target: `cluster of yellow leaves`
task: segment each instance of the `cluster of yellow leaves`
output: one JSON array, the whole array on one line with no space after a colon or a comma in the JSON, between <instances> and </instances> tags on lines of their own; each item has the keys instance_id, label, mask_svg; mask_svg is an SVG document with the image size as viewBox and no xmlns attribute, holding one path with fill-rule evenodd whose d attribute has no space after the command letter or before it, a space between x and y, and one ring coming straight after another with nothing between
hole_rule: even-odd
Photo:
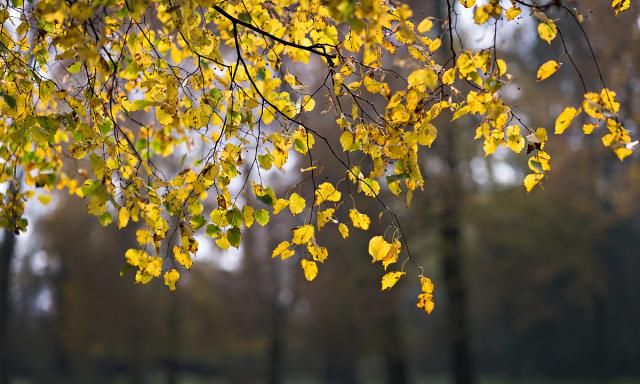
<instances>
[{"instance_id":1,"label":"cluster of yellow leaves","mask_svg":"<svg viewBox=\"0 0 640 384\"><path fill-rule=\"evenodd\" d=\"M606 125L607 131L602 138L602 142L604 146L611 148L615 155L621 160L632 154L632 148L637 144L631 138L629 131L624 128L617 118L617 114L620 108L620 104L616 100L616 93L608 89L604 89L599 93L592 92L585 94L582 108L566 107L556 119L555 128L555 134L563 134L575 118L583 112L591 119L583 124L583 132L588 135L592 133L597 128L602 125Z\"/></svg>"},{"instance_id":2,"label":"cluster of yellow leaves","mask_svg":"<svg viewBox=\"0 0 640 384\"><path fill-rule=\"evenodd\" d=\"M135 282L145 284L152 280L152 278L161 276L162 266L162 258L157 256L151 256L142 250L130 249L126 251L125 256L127 262L130 266L137 267L137 271L135 277Z\"/></svg>"},{"instance_id":3,"label":"cluster of yellow leaves","mask_svg":"<svg viewBox=\"0 0 640 384\"><path fill-rule=\"evenodd\" d=\"M544 128L532 130L520 123L500 93L512 80L505 61L490 50L457 50L452 60L440 63L435 54L442 49L441 31L434 28L435 18L416 19L409 6L391 1L245 0L180 1L179 6L156 0L137 2L115 0L107 2L39 0L30 12L21 12L19 1L0 4L3 78L0 82L0 182L13 186L0 193L0 225L17 232L25 230L24 202L34 197L46 205L55 189L83 198L101 224L135 228L137 248L126 251L125 264L137 271L134 280L142 285L162 276L169 289L175 289L182 271L191 269L200 246L195 236L208 236L219 249L239 248L244 233L255 224L266 226L272 216L289 212L297 223L289 238L276 246L271 257L285 260L298 254L305 279L315 280L319 266L328 258L328 250L316 243L317 232L335 225L336 233L346 240L352 230L372 230L372 218L346 202L356 194L377 201L384 189L410 203L414 192L424 187L419 154L436 144L440 132L434 121L444 115L455 120L470 114L477 118L476 139L482 140L486 156L505 146L515 153L532 152L524 187L530 192L550 169L550 156L544 149L548 134ZM604 89L599 93L587 93L580 108L567 107L558 118L554 131L561 135L581 112L591 119L582 128L587 135L602 124L608 128L601 141L621 159L630 155L635 144L617 116L619 106L612 91ZM340 132L338 158L348 155L342 180L314 183L323 166L313 157L314 151L338 148L305 121L318 104L334 113ZM278 196L261 172L285 170L287 165L301 159L308 160L314 190L305 195L303 186ZM459 0L461 6L472 9L477 24L521 18L523 2ZM394 234L388 243L383 236L374 236L369 243L369 255L385 269L399 260L402 234ZM322 99L291 63L308 64L313 59L327 70L324 86L331 94ZM533 6L539 38L552 45L559 33L555 21ZM419 306L429 313L433 308L433 285L423 277ZM538 68L537 81L546 80L561 67L551 59ZM381 289L391 289L406 272L402 269L384 274ZM630 8L630 0L612 0L616 14ZM397 71L384 68L389 58L396 58ZM67 158L77 159L80 168L64 167ZM237 185L247 186L246 201L239 197ZM163 159L170 158L177 167L171 172Z\"/></svg>"},{"instance_id":4,"label":"cluster of yellow leaves","mask_svg":"<svg viewBox=\"0 0 640 384\"><path fill-rule=\"evenodd\" d=\"M401 249L401 242L396 238L390 243L385 240L383 236L375 236L369 240L368 250L373 263L379 262L382 263L385 272L389 266L397 262ZM423 292L418 297L418 308L424 308L428 315L431 313L434 307L433 294L433 286L430 279L420 276L420 280ZM390 271L385 273L381 280L381 291L392 289L406 273L403 269L399 271ZM430 286L427 284L431 284L428 292L425 290Z\"/></svg>"},{"instance_id":5,"label":"cluster of yellow leaves","mask_svg":"<svg viewBox=\"0 0 640 384\"><path fill-rule=\"evenodd\" d=\"M611 5L615 11L616 15L621 12L625 11L629 9L631 5L631 0L613 0Z\"/></svg>"},{"instance_id":6,"label":"cluster of yellow leaves","mask_svg":"<svg viewBox=\"0 0 640 384\"><path fill-rule=\"evenodd\" d=\"M417 307L424 310L428 315L435 309L435 304L433 294L435 286L429 278L422 276L420 278L421 288L421 292L418 297Z\"/></svg>"}]
</instances>

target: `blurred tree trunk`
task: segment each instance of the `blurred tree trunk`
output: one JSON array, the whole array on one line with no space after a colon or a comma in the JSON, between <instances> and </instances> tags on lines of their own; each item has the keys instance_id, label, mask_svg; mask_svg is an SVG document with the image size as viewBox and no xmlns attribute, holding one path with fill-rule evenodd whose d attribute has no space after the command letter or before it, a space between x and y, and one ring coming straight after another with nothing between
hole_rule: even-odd
<instances>
[{"instance_id":1,"label":"blurred tree trunk","mask_svg":"<svg viewBox=\"0 0 640 384\"><path fill-rule=\"evenodd\" d=\"M355 364L355 358L351 352L344 350L340 353L337 349L330 349L325 351L324 372L324 382L327 384L355 384L359 382Z\"/></svg>"},{"instance_id":2,"label":"blurred tree trunk","mask_svg":"<svg viewBox=\"0 0 640 384\"><path fill-rule=\"evenodd\" d=\"M285 329L287 318L288 305L281 303L279 299L280 289L280 277L277 269L279 264L266 260L269 265L264 266L265 260L260 259L258 255L269 254L261 251L273 249L272 239L268 231L261 231L255 222L253 227L243 233L244 271L255 284L256 294L264 311L268 316L268 321L264 330L268 343L264 355L266 366L266 382L270 384L281 384L284 380ZM255 200L246 188L245 197L250 204L254 204ZM244 172L248 174L251 167L245 167ZM262 246L255 246L262 242ZM258 239L259 235L265 236Z\"/></svg>"},{"instance_id":3,"label":"blurred tree trunk","mask_svg":"<svg viewBox=\"0 0 640 384\"><path fill-rule=\"evenodd\" d=\"M270 278L271 289L268 290L269 294L266 302L269 303L270 319L270 323L268 326L268 335L269 343L267 361L268 365L267 370L269 384L281 384L284 380L284 362L286 329L288 305L280 301L280 277L278 269L281 265L271 262L268 266ZM271 250L274 246L268 237L266 242ZM254 257L258 254L254 252Z\"/></svg>"},{"instance_id":4,"label":"blurred tree trunk","mask_svg":"<svg viewBox=\"0 0 640 384\"><path fill-rule=\"evenodd\" d=\"M165 384L178 384L179 368L178 363L181 346L180 331L181 303L184 298L180 297L182 291L178 288L176 291L168 292L168 305L166 317L167 346L166 355L164 360ZM172 236L169 240L164 251L167 254L171 254L171 251L177 242L177 236ZM179 224L179 219L173 218L170 221L170 226L176 228L178 236L180 233Z\"/></svg>"},{"instance_id":5,"label":"blurred tree trunk","mask_svg":"<svg viewBox=\"0 0 640 384\"><path fill-rule=\"evenodd\" d=\"M445 311L448 317L449 336L451 352L450 362L454 383L459 384L469 384L474 382L470 353L468 329L467 297L466 286L463 274L463 252L461 244L461 214L464 196L458 171L459 162L456 153L456 134L450 126L446 128L444 144L445 148L446 174L442 183L443 208L439 220L440 226L439 230L442 244L443 270L443 277L447 299L447 306Z\"/></svg>"},{"instance_id":6,"label":"blurred tree trunk","mask_svg":"<svg viewBox=\"0 0 640 384\"><path fill-rule=\"evenodd\" d=\"M178 290L173 292L170 292L168 314L167 318L168 322L167 326L168 334L168 349L165 364L166 384L178 384L178 354L180 347L180 307L180 300Z\"/></svg>"},{"instance_id":7,"label":"blurred tree trunk","mask_svg":"<svg viewBox=\"0 0 640 384\"><path fill-rule=\"evenodd\" d=\"M2 242L0 246L0 384L9 384L9 360L8 337L8 325L10 314L10 276L11 262L14 254L16 239L15 235L10 230L4 230Z\"/></svg>"},{"instance_id":8,"label":"blurred tree trunk","mask_svg":"<svg viewBox=\"0 0 640 384\"><path fill-rule=\"evenodd\" d=\"M457 151L457 137L453 129L458 128L450 123L443 130L443 157L446 165L440 185L442 198L442 209L438 218L442 257L442 274L446 297L446 310L450 354L450 366L452 379L455 384L470 384L474 382L474 376L470 353L470 344L468 330L467 295L463 272L463 253L461 241L461 213L465 198L459 172L460 161ZM456 2L451 1L434 3L434 16L441 20L448 20L445 28L451 20L448 6ZM448 41L452 51L456 49L454 41ZM449 35L446 28L443 33ZM449 51L440 54L449 55Z\"/></svg>"},{"instance_id":9,"label":"blurred tree trunk","mask_svg":"<svg viewBox=\"0 0 640 384\"><path fill-rule=\"evenodd\" d=\"M400 328L401 324L395 305L393 305L386 316L383 322L384 328L383 336L385 339L384 350L387 369L387 383L392 384L406 384L409 382L407 370L406 358L404 348L404 344ZM397 298L395 294L392 299L395 304Z\"/></svg>"},{"instance_id":10,"label":"blurred tree trunk","mask_svg":"<svg viewBox=\"0 0 640 384\"><path fill-rule=\"evenodd\" d=\"M278 302L277 297L274 297L272 311L269 339L268 362L268 384L280 384L283 380L283 367L282 363L283 349L283 336L285 317L284 309L282 307Z\"/></svg>"}]
</instances>

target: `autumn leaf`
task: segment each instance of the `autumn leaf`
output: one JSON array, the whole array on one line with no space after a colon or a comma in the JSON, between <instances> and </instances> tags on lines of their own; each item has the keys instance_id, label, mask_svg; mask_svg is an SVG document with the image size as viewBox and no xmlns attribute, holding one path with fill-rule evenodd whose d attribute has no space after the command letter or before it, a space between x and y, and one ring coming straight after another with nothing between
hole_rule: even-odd
<instances>
[{"instance_id":1,"label":"autumn leaf","mask_svg":"<svg viewBox=\"0 0 640 384\"><path fill-rule=\"evenodd\" d=\"M537 28L538 32L540 38L550 44L552 40L554 40L557 34L557 28L555 24L551 19L547 19L546 21L539 23Z\"/></svg>"},{"instance_id":2,"label":"autumn leaf","mask_svg":"<svg viewBox=\"0 0 640 384\"><path fill-rule=\"evenodd\" d=\"M631 5L631 0L613 0L611 5L617 15L621 12L625 11L629 9Z\"/></svg>"},{"instance_id":3,"label":"autumn leaf","mask_svg":"<svg viewBox=\"0 0 640 384\"><path fill-rule=\"evenodd\" d=\"M292 214L295 215L299 214L299 213L303 212L306 206L306 202L304 198L302 198L299 194L295 193L294 193L290 196L289 201L289 208Z\"/></svg>"},{"instance_id":4,"label":"autumn leaf","mask_svg":"<svg viewBox=\"0 0 640 384\"><path fill-rule=\"evenodd\" d=\"M341 193L335 189L335 187L330 183L326 182L319 185L315 192L316 199L315 205L319 205L327 201L332 202L338 202L341 198Z\"/></svg>"},{"instance_id":5,"label":"autumn leaf","mask_svg":"<svg viewBox=\"0 0 640 384\"><path fill-rule=\"evenodd\" d=\"M349 237L349 229L344 223L340 223L338 226L339 233L340 233L343 239L345 239Z\"/></svg>"},{"instance_id":6,"label":"autumn leaf","mask_svg":"<svg viewBox=\"0 0 640 384\"><path fill-rule=\"evenodd\" d=\"M353 226L360 229L365 230L365 231L369 229L370 223L371 221L369 217L365 214L359 212L355 209L351 209L349 212L349 216L352 221Z\"/></svg>"},{"instance_id":7,"label":"autumn leaf","mask_svg":"<svg viewBox=\"0 0 640 384\"><path fill-rule=\"evenodd\" d=\"M295 252L289 248L291 244L287 241L282 241L282 242L278 244L274 250L272 252L272 258L276 258L276 257L280 256L282 260L285 260L295 254Z\"/></svg>"},{"instance_id":8,"label":"autumn leaf","mask_svg":"<svg viewBox=\"0 0 640 384\"><path fill-rule=\"evenodd\" d=\"M540 66L537 72L536 79L537 81L541 81L546 79L553 75L560 67L560 64L554 60L549 60Z\"/></svg>"},{"instance_id":9,"label":"autumn leaf","mask_svg":"<svg viewBox=\"0 0 640 384\"><path fill-rule=\"evenodd\" d=\"M292 230L292 243L300 245L300 244L304 244L308 242L313 238L314 232L314 227L311 225L303 225Z\"/></svg>"},{"instance_id":10,"label":"autumn leaf","mask_svg":"<svg viewBox=\"0 0 640 384\"><path fill-rule=\"evenodd\" d=\"M318 273L318 268L316 262L307 260L306 259L302 259L301 261L301 265L303 269L305 277L308 281L313 281L316 277Z\"/></svg>"},{"instance_id":11,"label":"autumn leaf","mask_svg":"<svg viewBox=\"0 0 640 384\"><path fill-rule=\"evenodd\" d=\"M562 134L569 126L573 120L581 111L578 109L571 107L566 107L560 114L557 118L555 124L555 134Z\"/></svg>"},{"instance_id":12,"label":"autumn leaf","mask_svg":"<svg viewBox=\"0 0 640 384\"><path fill-rule=\"evenodd\" d=\"M394 272L389 272L385 274L382 278L381 283L381 290L387 290L392 288L399 280L402 276L406 275L406 273L405 272L393 271Z\"/></svg>"},{"instance_id":13,"label":"autumn leaf","mask_svg":"<svg viewBox=\"0 0 640 384\"><path fill-rule=\"evenodd\" d=\"M459 0L460 4L461 4L466 8L470 8L474 6L476 2L476 0Z\"/></svg>"},{"instance_id":14,"label":"autumn leaf","mask_svg":"<svg viewBox=\"0 0 640 384\"><path fill-rule=\"evenodd\" d=\"M179 272L175 269L172 269L164 273L164 282L167 287L168 287L170 291L175 291L177 282L178 281L180 276Z\"/></svg>"}]
</instances>

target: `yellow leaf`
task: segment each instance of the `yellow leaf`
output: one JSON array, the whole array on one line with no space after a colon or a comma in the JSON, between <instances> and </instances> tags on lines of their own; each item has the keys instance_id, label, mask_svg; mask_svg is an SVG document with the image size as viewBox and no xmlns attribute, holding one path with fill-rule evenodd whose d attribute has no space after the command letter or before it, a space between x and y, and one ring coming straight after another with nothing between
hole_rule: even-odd
<instances>
[{"instance_id":1,"label":"yellow leaf","mask_svg":"<svg viewBox=\"0 0 640 384\"><path fill-rule=\"evenodd\" d=\"M303 269L305 277L308 281L313 281L316 277L318 273L318 269L317 264L313 261L309 261L305 259L301 259L301 265Z\"/></svg>"},{"instance_id":2,"label":"yellow leaf","mask_svg":"<svg viewBox=\"0 0 640 384\"><path fill-rule=\"evenodd\" d=\"M341 193L335 189L335 187L330 183L326 182L319 185L315 192L316 200L315 205L319 205L326 201L335 202L339 201L341 197Z\"/></svg>"},{"instance_id":3,"label":"yellow leaf","mask_svg":"<svg viewBox=\"0 0 640 384\"><path fill-rule=\"evenodd\" d=\"M315 107L315 100L311 97L307 95L305 95L303 101L303 109L307 112L312 111Z\"/></svg>"},{"instance_id":4,"label":"yellow leaf","mask_svg":"<svg viewBox=\"0 0 640 384\"><path fill-rule=\"evenodd\" d=\"M469 108L468 104L457 109L454 113L452 117L452 121L454 121L463 116L470 113L470 106Z\"/></svg>"},{"instance_id":5,"label":"yellow leaf","mask_svg":"<svg viewBox=\"0 0 640 384\"><path fill-rule=\"evenodd\" d=\"M127 263L132 266L139 266L141 261L147 257L146 253L144 251L136 249L128 249L125 253L125 258Z\"/></svg>"},{"instance_id":6,"label":"yellow leaf","mask_svg":"<svg viewBox=\"0 0 640 384\"><path fill-rule=\"evenodd\" d=\"M180 275L178 271L176 269L172 269L169 271L165 272L164 277L164 284L168 287L170 291L175 291L176 289L176 284L179 279Z\"/></svg>"},{"instance_id":7,"label":"yellow leaf","mask_svg":"<svg viewBox=\"0 0 640 384\"><path fill-rule=\"evenodd\" d=\"M414 127L414 131L417 136L417 141L419 145L430 147L437 137L437 130L435 126L429 122L423 121L422 123Z\"/></svg>"},{"instance_id":8,"label":"yellow leaf","mask_svg":"<svg viewBox=\"0 0 640 384\"><path fill-rule=\"evenodd\" d=\"M506 131L507 137L507 146L511 149L516 153L520 153L524 149L525 143L525 139L521 136L520 131L520 126L509 126Z\"/></svg>"},{"instance_id":9,"label":"yellow leaf","mask_svg":"<svg viewBox=\"0 0 640 384\"><path fill-rule=\"evenodd\" d=\"M420 277L421 291L424 293L428 293L430 294L434 292L435 287L430 278L423 276Z\"/></svg>"},{"instance_id":10,"label":"yellow leaf","mask_svg":"<svg viewBox=\"0 0 640 384\"><path fill-rule=\"evenodd\" d=\"M446 85L452 85L455 81L456 69L454 68L450 68L443 73L442 78L442 83Z\"/></svg>"},{"instance_id":11,"label":"yellow leaf","mask_svg":"<svg viewBox=\"0 0 640 384\"><path fill-rule=\"evenodd\" d=\"M44 205L48 205L50 203L51 199L52 198L50 194L44 194L42 195L38 195L38 197L37 197L40 203Z\"/></svg>"},{"instance_id":12,"label":"yellow leaf","mask_svg":"<svg viewBox=\"0 0 640 384\"><path fill-rule=\"evenodd\" d=\"M304 211L305 207L306 207L306 203L305 199L298 194L294 193L290 196L289 201L289 208L292 214L296 215Z\"/></svg>"},{"instance_id":13,"label":"yellow leaf","mask_svg":"<svg viewBox=\"0 0 640 384\"><path fill-rule=\"evenodd\" d=\"M378 182L377 181L370 178L367 178L363 180L360 180L359 186L362 191L366 196L371 197L373 198L377 196L380 191L380 186Z\"/></svg>"},{"instance_id":14,"label":"yellow leaf","mask_svg":"<svg viewBox=\"0 0 640 384\"><path fill-rule=\"evenodd\" d=\"M508 20L513 20L518 17L521 13L522 12L521 9L515 6L513 6L506 11L506 15Z\"/></svg>"},{"instance_id":15,"label":"yellow leaf","mask_svg":"<svg viewBox=\"0 0 640 384\"><path fill-rule=\"evenodd\" d=\"M314 234L314 227L308 224L296 228L292 230L292 240L293 244L304 244L310 241Z\"/></svg>"},{"instance_id":16,"label":"yellow leaf","mask_svg":"<svg viewBox=\"0 0 640 384\"><path fill-rule=\"evenodd\" d=\"M372 262L376 262L378 261L382 262L385 269L388 265L396 262L400 248L400 243L396 240L393 244L386 242L382 236L376 236L369 240L368 252L373 258Z\"/></svg>"},{"instance_id":17,"label":"yellow leaf","mask_svg":"<svg viewBox=\"0 0 640 384\"><path fill-rule=\"evenodd\" d=\"M349 229L344 223L340 223L338 227L338 229L343 239L345 239L349 237Z\"/></svg>"},{"instance_id":18,"label":"yellow leaf","mask_svg":"<svg viewBox=\"0 0 640 384\"><path fill-rule=\"evenodd\" d=\"M498 69L499 75L502 76L505 74L506 74L507 69L507 65L505 61L502 59L498 59L496 62Z\"/></svg>"},{"instance_id":19,"label":"yellow leaf","mask_svg":"<svg viewBox=\"0 0 640 384\"><path fill-rule=\"evenodd\" d=\"M254 212L255 214L254 208L248 205L247 205L243 207L243 211L242 211L246 227L249 228L253 225L255 219L254 216Z\"/></svg>"},{"instance_id":20,"label":"yellow leaf","mask_svg":"<svg viewBox=\"0 0 640 384\"><path fill-rule=\"evenodd\" d=\"M418 69L410 74L407 79L409 88L416 88L419 92L424 92L428 89L433 90L437 85L437 76L435 72L429 69Z\"/></svg>"},{"instance_id":21,"label":"yellow leaf","mask_svg":"<svg viewBox=\"0 0 640 384\"><path fill-rule=\"evenodd\" d=\"M130 213L129 209L125 207L121 207L118 212L118 228L121 229L127 226L128 223L130 218Z\"/></svg>"},{"instance_id":22,"label":"yellow leaf","mask_svg":"<svg viewBox=\"0 0 640 384\"><path fill-rule=\"evenodd\" d=\"M623 145L619 146L614 149L614 154L618 157L620 161L622 161L633 153L633 150Z\"/></svg>"},{"instance_id":23,"label":"yellow leaf","mask_svg":"<svg viewBox=\"0 0 640 384\"><path fill-rule=\"evenodd\" d=\"M486 5L479 6L475 8L474 13L474 21L475 23L480 25L484 24L488 21L492 14L492 8L491 4L484 4Z\"/></svg>"},{"instance_id":24,"label":"yellow leaf","mask_svg":"<svg viewBox=\"0 0 640 384\"><path fill-rule=\"evenodd\" d=\"M192 261L189 254L188 253L183 251L183 249L178 246L174 246L173 251L174 257L178 263L186 268L186 269L190 269L192 266Z\"/></svg>"},{"instance_id":25,"label":"yellow leaf","mask_svg":"<svg viewBox=\"0 0 640 384\"><path fill-rule=\"evenodd\" d=\"M555 124L555 134L562 134L569 126L573 120L581 111L575 108L571 107L566 107L557 118Z\"/></svg>"},{"instance_id":26,"label":"yellow leaf","mask_svg":"<svg viewBox=\"0 0 640 384\"><path fill-rule=\"evenodd\" d=\"M425 33L430 31L433 25L433 23L430 18L425 18L419 23L417 29L419 33Z\"/></svg>"},{"instance_id":27,"label":"yellow leaf","mask_svg":"<svg viewBox=\"0 0 640 384\"><path fill-rule=\"evenodd\" d=\"M555 24L552 20L549 19L540 23L538 26L538 33L541 39L545 41L550 44L552 40L556 38L557 32L557 28Z\"/></svg>"},{"instance_id":28,"label":"yellow leaf","mask_svg":"<svg viewBox=\"0 0 640 384\"><path fill-rule=\"evenodd\" d=\"M274 206L274 214L278 214L290 204L289 200L278 198L275 203Z\"/></svg>"},{"instance_id":29,"label":"yellow leaf","mask_svg":"<svg viewBox=\"0 0 640 384\"><path fill-rule=\"evenodd\" d=\"M363 214L359 212L355 209L351 209L349 212L349 216L352 221L354 227L359 228L363 230L368 230L370 225L370 218L365 214Z\"/></svg>"},{"instance_id":30,"label":"yellow leaf","mask_svg":"<svg viewBox=\"0 0 640 384\"><path fill-rule=\"evenodd\" d=\"M434 285L429 278L422 276L420 277L421 289L422 293L419 294L418 297L417 307L423 309L427 314L431 314L435 307L435 304L433 295L434 289Z\"/></svg>"},{"instance_id":31,"label":"yellow leaf","mask_svg":"<svg viewBox=\"0 0 640 384\"><path fill-rule=\"evenodd\" d=\"M540 66L537 72L536 80L541 81L546 79L552 75L560 68L560 64L554 60L549 60Z\"/></svg>"},{"instance_id":32,"label":"yellow leaf","mask_svg":"<svg viewBox=\"0 0 640 384\"><path fill-rule=\"evenodd\" d=\"M585 135L588 135L592 133L594 129L599 125L591 123L587 123L583 125L583 131Z\"/></svg>"},{"instance_id":33,"label":"yellow leaf","mask_svg":"<svg viewBox=\"0 0 640 384\"><path fill-rule=\"evenodd\" d=\"M418 295L418 300L417 307L423 309L427 314L431 314L433 311L435 307L435 303L434 301L433 294L426 293L422 293Z\"/></svg>"},{"instance_id":34,"label":"yellow leaf","mask_svg":"<svg viewBox=\"0 0 640 384\"><path fill-rule=\"evenodd\" d=\"M137 230L136 231L136 241L142 246L152 243L153 239L151 234L149 230L143 229L139 229Z\"/></svg>"},{"instance_id":35,"label":"yellow leaf","mask_svg":"<svg viewBox=\"0 0 640 384\"><path fill-rule=\"evenodd\" d=\"M615 10L617 16L619 12L621 12L625 11L630 8L631 4L631 0L613 0L611 5L614 10Z\"/></svg>"},{"instance_id":36,"label":"yellow leaf","mask_svg":"<svg viewBox=\"0 0 640 384\"><path fill-rule=\"evenodd\" d=\"M349 151L352 147L354 143L354 138L353 134L349 131L344 131L341 135L339 140L342 147L344 151Z\"/></svg>"},{"instance_id":37,"label":"yellow leaf","mask_svg":"<svg viewBox=\"0 0 640 384\"><path fill-rule=\"evenodd\" d=\"M171 124L174 120L174 117L164 109L159 106L155 108L156 117L158 121L159 122L163 125L167 125Z\"/></svg>"},{"instance_id":38,"label":"yellow leaf","mask_svg":"<svg viewBox=\"0 0 640 384\"><path fill-rule=\"evenodd\" d=\"M325 225L330 221L332 220L332 217L336 209L332 208L328 208L328 209L322 211L318 211L317 216L317 229L322 230Z\"/></svg>"},{"instance_id":39,"label":"yellow leaf","mask_svg":"<svg viewBox=\"0 0 640 384\"><path fill-rule=\"evenodd\" d=\"M533 174L529 174L525 177L524 181L524 185L527 192L529 192L544 178L544 174L539 173L535 173Z\"/></svg>"},{"instance_id":40,"label":"yellow leaf","mask_svg":"<svg viewBox=\"0 0 640 384\"><path fill-rule=\"evenodd\" d=\"M276 258L276 257L280 256L282 260L284 260L294 255L295 252L289 248L290 244L288 241L282 241L282 242L278 244L274 250L272 252L272 258Z\"/></svg>"},{"instance_id":41,"label":"yellow leaf","mask_svg":"<svg viewBox=\"0 0 640 384\"><path fill-rule=\"evenodd\" d=\"M470 8L474 6L476 2L476 0L459 0L460 4L461 4L466 8Z\"/></svg>"},{"instance_id":42,"label":"yellow leaf","mask_svg":"<svg viewBox=\"0 0 640 384\"><path fill-rule=\"evenodd\" d=\"M327 248L316 245L317 244L308 243L307 245L307 249L315 261L321 262L325 261L328 255L328 251Z\"/></svg>"},{"instance_id":43,"label":"yellow leaf","mask_svg":"<svg viewBox=\"0 0 640 384\"><path fill-rule=\"evenodd\" d=\"M229 248L231 245L227 237L227 233L224 233L216 239L215 243L220 249L225 250L229 249Z\"/></svg>"},{"instance_id":44,"label":"yellow leaf","mask_svg":"<svg viewBox=\"0 0 640 384\"><path fill-rule=\"evenodd\" d=\"M387 273L382 277L381 284L382 285L381 290L387 290L392 288L399 280L402 276L406 274L405 272L393 271L395 272L389 272Z\"/></svg>"}]
</instances>

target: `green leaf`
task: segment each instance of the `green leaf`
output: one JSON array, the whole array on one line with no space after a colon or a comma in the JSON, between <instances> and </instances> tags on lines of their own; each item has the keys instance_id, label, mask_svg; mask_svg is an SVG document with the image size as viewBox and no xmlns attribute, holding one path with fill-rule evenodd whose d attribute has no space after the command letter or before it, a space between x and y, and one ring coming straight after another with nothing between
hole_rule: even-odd
<instances>
[{"instance_id":1,"label":"green leaf","mask_svg":"<svg viewBox=\"0 0 640 384\"><path fill-rule=\"evenodd\" d=\"M67 67L67 71L72 74L76 74L80 72L82 65L82 63L80 62L76 62Z\"/></svg>"},{"instance_id":2,"label":"green leaf","mask_svg":"<svg viewBox=\"0 0 640 384\"><path fill-rule=\"evenodd\" d=\"M112 215L108 212L106 212L99 216L99 221L102 226L107 226L112 223L113 217L112 219Z\"/></svg>"},{"instance_id":3,"label":"green leaf","mask_svg":"<svg viewBox=\"0 0 640 384\"><path fill-rule=\"evenodd\" d=\"M240 244L241 238L241 233L239 228L235 227L228 230L227 235L227 241L228 239L230 245L236 248L238 248Z\"/></svg>"},{"instance_id":4,"label":"green leaf","mask_svg":"<svg viewBox=\"0 0 640 384\"><path fill-rule=\"evenodd\" d=\"M0 92L0 94L8 106L13 109L16 109L17 104L15 98L3 92Z\"/></svg>"},{"instance_id":5,"label":"green leaf","mask_svg":"<svg viewBox=\"0 0 640 384\"><path fill-rule=\"evenodd\" d=\"M387 183L390 184L394 182L406 179L409 175L407 173L403 173L401 174L387 175L386 178Z\"/></svg>"},{"instance_id":6,"label":"green leaf","mask_svg":"<svg viewBox=\"0 0 640 384\"><path fill-rule=\"evenodd\" d=\"M190 225L193 230L197 230L203 227L206 222L205 218L201 215L197 215L199 216L192 217L190 221Z\"/></svg>"},{"instance_id":7,"label":"green leaf","mask_svg":"<svg viewBox=\"0 0 640 384\"><path fill-rule=\"evenodd\" d=\"M217 237L221 232L220 228L217 226L213 224L209 224L206 228L206 234L211 237Z\"/></svg>"},{"instance_id":8,"label":"green leaf","mask_svg":"<svg viewBox=\"0 0 640 384\"><path fill-rule=\"evenodd\" d=\"M273 206L273 205L275 201L275 194L273 190L269 187L265 188L264 189L264 193L260 195L255 194L257 198L262 202L268 205L269 206Z\"/></svg>"},{"instance_id":9,"label":"green leaf","mask_svg":"<svg viewBox=\"0 0 640 384\"><path fill-rule=\"evenodd\" d=\"M273 156L268 153L264 155L258 155L257 157L259 165L264 169L267 170L271 169L273 164Z\"/></svg>"},{"instance_id":10,"label":"green leaf","mask_svg":"<svg viewBox=\"0 0 640 384\"><path fill-rule=\"evenodd\" d=\"M234 207L232 210L227 211L225 217L226 215L227 221L234 227L239 229L243 222L243 217L242 212L238 209Z\"/></svg>"},{"instance_id":11,"label":"green leaf","mask_svg":"<svg viewBox=\"0 0 640 384\"><path fill-rule=\"evenodd\" d=\"M260 209L260 210L254 212L254 216L257 222L262 226L264 226L269 222L270 216L268 211L264 209Z\"/></svg>"}]
</instances>

